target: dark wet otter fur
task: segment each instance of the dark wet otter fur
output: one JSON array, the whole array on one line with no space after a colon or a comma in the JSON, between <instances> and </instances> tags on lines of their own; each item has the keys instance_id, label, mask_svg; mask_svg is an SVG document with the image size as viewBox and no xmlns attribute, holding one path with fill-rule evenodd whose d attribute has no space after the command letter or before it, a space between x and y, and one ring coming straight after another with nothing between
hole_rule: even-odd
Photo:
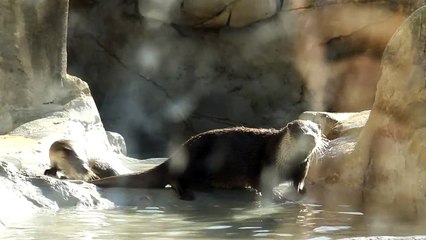
<instances>
[{"instance_id":1,"label":"dark wet otter fur","mask_svg":"<svg viewBox=\"0 0 426 240\"><path fill-rule=\"evenodd\" d=\"M309 121L297 120L289 123L283 129L261 129L240 127L212 130L194 136L184 143L179 150L163 163L145 172L118 176L92 181L95 185L102 187L156 188L163 188L169 184L175 189L181 199L190 200L194 198L192 190L253 188L264 194L272 194L272 188L285 181L292 181L295 188L299 191L304 191L304 181L309 165L310 157L317 149L321 149L323 144L321 132L317 124Z\"/></svg>"},{"instance_id":2,"label":"dark wet otter fur","mask_svg":"<svg viewBox=\"0 0 426 240\"><path fill-rule=\"evenodd\" d=\"M89 181L107 177L116 176L120 174L109 164L99 159L93 158L88 159L87 156L76 148L76 142L68 140L60 140L54 142L49 149L49 156L51 165L50 169L45 170L44 175L57 177L57 171L62 171L67 178L77 180L82 180Z\"/></svg>"}]
</instances>

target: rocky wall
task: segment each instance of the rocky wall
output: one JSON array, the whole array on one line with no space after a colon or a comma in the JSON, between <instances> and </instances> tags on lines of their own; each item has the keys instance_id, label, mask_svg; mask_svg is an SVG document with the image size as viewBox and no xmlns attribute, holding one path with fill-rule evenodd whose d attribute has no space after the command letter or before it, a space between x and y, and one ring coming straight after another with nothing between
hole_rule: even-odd
<instances>
[{"instance_id":1,"label":"rocky wall","mask_svg":"<svg viewBox=\"0 0 426 240\"><path fill-rule=\"evenodd\" d=\"M67 17L64 13L68 11L68 1L60 0L49 3L45 1L35 1L20 0L16 1L4 1L0 2L1 20L0 43L2 47L0 54L0 135L26 122L38 118L46 111L45 106L55 101L59 102L61 97L56 90L65 84L66 72L66 51Z\"/></svg>"},{"instance_id":2,"label":"rocky wall","mask_svg":"<svg viewBox=\"0 0 426 240\"><path fill-rule=\"evenodd\" d=\"M87 147L87 153L100 158L116 167L119 173L130 172L119 159L125 159L125 144L122 136L112 133L107 135L87 84L80 79L66 74L66 42L68 11L68 0L53 1L47 0L0 1L0 41L2 48L0 52L0 195L2 199L0 209L0 223L6 227L30 216L41 209L56 210L67 207L90 208L106 208L113 207L113 203L101 197L95 186L82 182L64 181L42 175L50 165L48 150L51 144L58 139L73 139Z\"/></svg>"},{"instance_id":3,"label":"rocky wall","mask_svg":"<svg viewBox=\"0 0 426 240\"><path fill-rule=\"evenodd\" d=\"M184 0L162 2L146 0L134 1L94 1L72 0L69 21L68 56L70 72L88 81L105 124L108 128L124 135L128 143L129 152L133 155L150 157L169 155L169 145L179 144L191 135L208 129L241 125L256 127L280 127L306 110L327 111L358 111L370 109L374 100L377 82L380 76L380 59L387 42L406 16L425 1L261 1L243 0L235 1L215 0L201 5L199 1Z\"/></svg>"},{"instance_id":4,"label":"rocky wall","mask_svg":"<svg viewBox=\"0 0 426 240\"><path fill-rule=\"evenodd\" d=\"M425 173L426 169L426 26L426 7L422 7L406 20L391 39L385 50L382 61L382 75L377 88L376 98L368 121L361 135L358 145L359 157L354 163L362 165L364 170L364 185L368 190L365 197L367 201L378 202L392 206L402 214L411 217L419 215L424 216L426 212L425 204L426 198L424 194L426 183Z\"/></svg>"}]
</instances>

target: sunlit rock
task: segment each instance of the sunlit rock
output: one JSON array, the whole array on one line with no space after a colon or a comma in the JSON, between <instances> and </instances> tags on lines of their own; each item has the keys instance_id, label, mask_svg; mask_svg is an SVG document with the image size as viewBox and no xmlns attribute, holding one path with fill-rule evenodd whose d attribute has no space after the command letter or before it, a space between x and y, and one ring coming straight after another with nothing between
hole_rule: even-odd
<instances>
[{"instance_id":1,"label":"sunlit rock","mask_svg":"<svg viewBox=\"0 0 426 240\"><path fill-rule=\"evenodd\" d=\"M236 0L214 0L206 2L203 2L195 0L183 0L182 3L182 9L181 9L187 20L190 24L195 25L201 27L205 26L206 27L223 27L227 25L229 17L230 12L233 4Z\"/></svg>"},{"instance_id":2,"label":"sunlit rock","mask_svg":"<svg viewBox=\"0 0 426 240\"><path fill-rule=\"evenodd\" d=\"M302 113L299 117L299 119L308 120L312 121L320 125L322 133L327 139L332 139L346 135L353 129L357 129L355 134L358 135L360 129L364 126L367 119L371 111L367 111L359 112L336 113L328 112L317 112L309 111Z\"/></svg>"},{"instance_id":3,"label":"sunlit rock","mask_svg":"<svg viewBox=\"0 0 426 240\"><path fill-rule=\"evenodd\" d=\"M40 0L38 1L1 1L0 6L0 20L1 24L0 41L3 47L0 53L0 127L0 165L0 195L2 200L0 207L0 222L7 225L31 214L40 209L56 210L66 207L101 208L114 206L113 204L100 196L94 185L78 182L65 181L44 176L44 170L50 167L48 149L53 142L60 139L70 139L78 141L86 148L88 156L94 156L112 164L120 174L130 172L123 164L125 149L124 140L116 134L109 134L113 137L108 138L100 118L98 111L87 84L78 78L66 74L66 53L65 49L67 26L68 1L64 0L53 1Z\"/></svg>"},{"instance_id":4,"label":"sunlit rock","mask_svg":"<svg viewBox=\"0 0 426 240\"><path fill-rule=\"evenodd\" d=\"M85 183L74 183L48 177L35 175L29 171L20 170L10 163L6 161L0 160L0 193L2 200L0 206L0 220L5 224L17 222L29 216L41 208L47 210L55 210L66 207L91 208L110 208L114 205L109 201L101 197L93 185Z\"/></svg>"},{"instance_id":5,"label":"sunlit rock","mask_svg":"<svg viewBox=\"0 0 426 240\"><path fill-rule=\"evenodd\" d=\"M360 177L365 176L364 183L367 189L366 200L391 205L394 210L400 210L400 213L411 217L416 215L425 216L426 212L426 128L426 58L425 54L426 32L425 24L426 12L426 7L422 7L406 20L391 39L383 55L382 66L382 75L377 87L376 98L368 121L360 136L359 142L357 146L359 152L357 160L354 165L362 166L362 172Z\"/></svg>"},{"instance_id":6,"label":"sunlit rock","mask_svg":"<svg viewBox=\"0 0 426 240\"><path fill-rule=\"evenodd\" d=\"M168 23L201 28L243 27L251 24L271 17L275 15L280 11L282 4L280 0L265 0L261 1L253 0L212 0L208 1L186 0L171 0L164 2L160 2L153 0L139 0L138 5L138 12L143 16L150 19Z\"/></svg>"},{"instance_id":7,"label":"sunlit rock","mask_svg":"<svg viewBox=\"0 0 426 240\"><path fill-rule=\"evenodd\" d=\"M344 113L306 112L301 115L300 118L313 121L321 125L321 129L325 129L324 135L329 141L328 146L323 154L313 161L311 163L307 178L307 185L314 185L310 190L328 188L323 197L331 194L328 191L333 192L347 188L352 189L360 186L355 186L351 175L352 169L348 167L353 158L353 154L361 131L365 125L371 111L364 111L357 113Z\"/></svg>"},{"instance_id":8,"label":"sunlit rock","mask_svg":"<svg viewBox=\"0 0 426 240\"><path fill-rule=\"evenodd\" d=\"M125 155L127 154L127 150L125 141L123 137L118 133L113 132L109 131L106 131L107 137L109 142L113 148L113 152L117 154L121 154Z\"/></svg>"},{"instance_id":9,"label":"sunlit rock","mask_svg":"<svg viewBox=\"0 0 426 240\"><path fill-rule=\"evenodd\" d=\"M426 30L424 26L424 20L426 16L426 6L418 10L409 18L402 25L391 39L383 55L382 64L382 75L377 87L377 91L373 107L369 115L365 112L357 114L343 120L323 114L319 117L309 113L301 116L321 123L331 130L326 134L331 139L328 149L321 158L311 164L307 182L311 185L312 195L324 203L347 202L351 202L369 212L376 212L404 218L422 218L426 216L426 199L425 195L426 179L425 173L426 169L426 81L425 71L426 67L425 48Z\"/></svg>"},{"instance_id":10,"label":"sunlit rock","mask_svg":"<svg viewBox=\"0 0 426 240\"><path fill-rule=\"evenodd\" d=\"M94 208L111 207L107 200L101 198L97 192L95 186L86 183L78 184L43 176L44 170L50 167L48 149L53 142L60 139L70 139L80 142L89 157L96 157L111 164L120 173L128 173L127 168L123 166L121 158L113 149L121 149L119 145L112 147L101 122L93 100L89 95L85 95L81 92L82 96L70 100L65 105L52 104L50 112L44 113L45 117L25 123L4 135L0 135L0 144L2 148L0 156L7 168L12 170L4 171L11 174L3 175L7 184L11 187L2 191L5 195L7 190L12 191L6 195L17 196L26 196L18 199L25 199L31 203L31 208L42 208L57 209L63 207L81 207ZM28 203L21 200L22 204ZM14 191L22 191L17 193Z\"/></svg>"}]
</instances>

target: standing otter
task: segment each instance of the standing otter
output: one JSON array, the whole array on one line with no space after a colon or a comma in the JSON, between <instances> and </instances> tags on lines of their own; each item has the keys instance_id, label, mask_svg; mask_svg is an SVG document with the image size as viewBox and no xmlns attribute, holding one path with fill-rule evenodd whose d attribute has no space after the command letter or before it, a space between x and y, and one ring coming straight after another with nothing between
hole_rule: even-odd
<instances>
[{"instance_id":1,"label":"standing otter","mask_svg":"<svg viewBox=\"0 0 426 240\"><path fill-rule=\"evenodd\" d=\"M87 159L85 152L78 148L76 143L69 140L59 140L52 144L49 150L49 156L51 165L50 169L45 170L44 175L57 177L57 171L62 171L66 177L72 179L89 181L107 177L119 175L117 171L113 169L111 165L98 159Z\"/></svg>"},{"instance_id":2,"label":"standing otter","mask_svg":"<svg viewBox=\"0 0 426 240\"><path fill-rule=\"evenodd\" d=\"M325 146L319 126L311 121L296 120L287 124L287 126L279 130L275 129L261 129L240 127L212 130L194 136L184 143L179 150L163 163L147 171L141 173L116 176L92 181L96 185L102 187L164 188L169 183L175 190L181 199L188 200L195 199L191 190L203 190L215 188L226 189L244 188L251 187L265 194L272 194L272 188L285 181L291 181L298 192L304 191L304 181L309 165L310 158L317 152L322 150Z\"/></svg>"}]
</instances>

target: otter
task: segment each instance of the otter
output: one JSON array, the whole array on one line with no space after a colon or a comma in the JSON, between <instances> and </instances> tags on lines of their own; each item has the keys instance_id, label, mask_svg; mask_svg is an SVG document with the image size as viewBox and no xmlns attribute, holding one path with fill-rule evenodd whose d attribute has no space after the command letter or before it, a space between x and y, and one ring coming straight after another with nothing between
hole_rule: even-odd
<instances>
[{"instance_id":1,"label":"otter","mask_svg":"<svg viewBox=\"0 0 426 240\"><path fill-rule=\"evenodd\" d=\"M97 179L119 175L117 171L108 163L95 158L88 159L83 150L77 147L78 143L68 140L58 140L52 144L49 150L49 155L51 167L50 169L45 170L44 175L55 177L58 177L56 172L62 171L67 178L75 180L83 180L88 182Z\"/></svg>"},{"instance_id":2,"label":"otter","mask_svg":"<svg viewBox=\"0 0 426 240\"><path fill-rule=\"evenodd\" d=\"M193 136L182 145L177 152L173 154L166 161L151 169L141 173L123 175L90 181L99 187L159 188L164 188L167 184L171 186L182 200L194 200L193 190L225 189L248 188L253 188L263 195L272 194L272 189L283 182L290 181L298 192L304 193L304 181L309 167L309 163L312 157L323 150L325 143L318 125L310 121L304 120L296 120L288 123L283 129L266 129L238 127L212 130Z\"/></svg>"}]
</instances>

